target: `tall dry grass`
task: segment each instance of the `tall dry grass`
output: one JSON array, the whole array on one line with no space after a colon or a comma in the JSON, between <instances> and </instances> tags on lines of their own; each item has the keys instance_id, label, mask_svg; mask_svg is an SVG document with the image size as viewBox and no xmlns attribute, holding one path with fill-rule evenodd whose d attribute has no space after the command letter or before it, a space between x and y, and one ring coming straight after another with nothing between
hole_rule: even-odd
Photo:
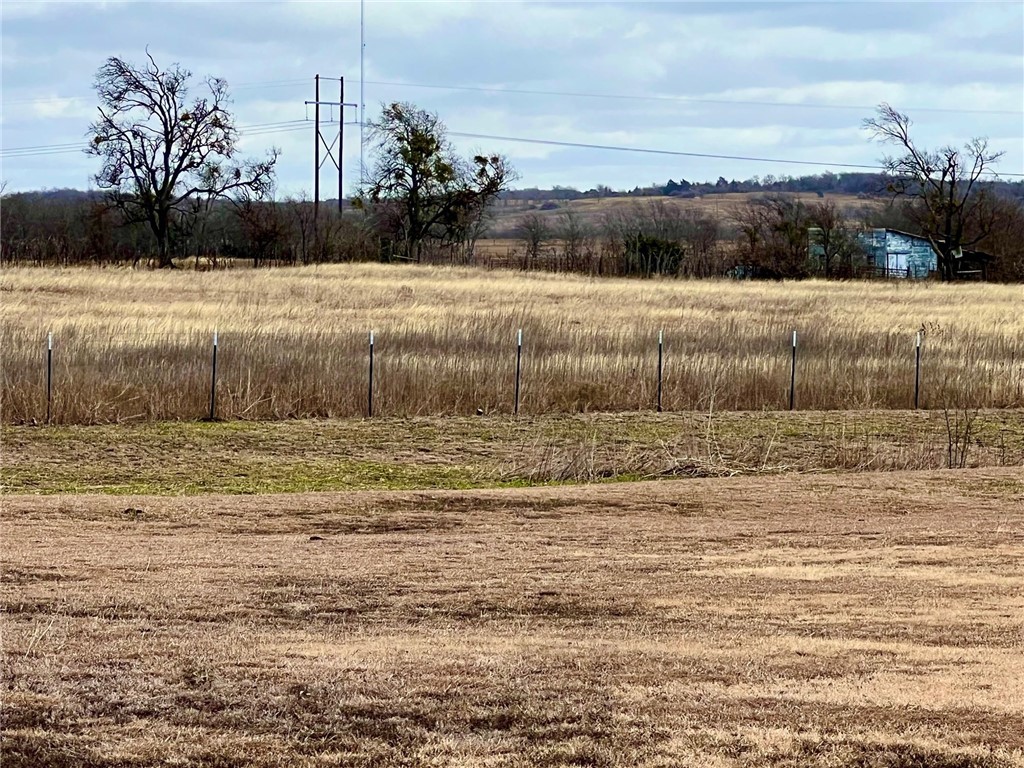
<instances>
[{"instance_id":1,"label":"tall dry grass","mask_svg":"<svg viewBox=\"0 0 1024 768\"><path fill-rule=\"evenodd\" d=\"M0 279L0 327L3 343L3 421L43 420L46 412L46 334L54 332L53 415L57 423L200 418L208 413L213 330L219 329L217 417L254 419L361 415L367 407L367 331L376 330L375 413L413 415L511 411L517 328L525 330L521 409L525 412L650 409L656 402L657 330L665 331L664 404L665 409L782 409L788 406L791 331L799 331L796 402L799 409L908 408L913 401L915 332L924 329L922 408L1024 406L1024 290L1020 286L871 283L596 280L574 276L382 265L340 265L327 267L215 273L10 269Z\"/></svg>"}]
</instances>

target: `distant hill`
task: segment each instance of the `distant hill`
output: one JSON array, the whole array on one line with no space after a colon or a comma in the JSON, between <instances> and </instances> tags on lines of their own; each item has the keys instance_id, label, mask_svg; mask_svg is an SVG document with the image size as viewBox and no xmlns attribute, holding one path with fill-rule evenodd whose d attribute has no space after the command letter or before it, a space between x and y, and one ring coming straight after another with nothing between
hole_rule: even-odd
<instances>
[{"instance_id":1,"label":"distant hill","mask_svg":"<svg viewBox=\"0 0 1024 768\"><path fill-rule=\"evenodd\" d=\"M570 187L556 186L550 189L526 188L507 191L501 198L509 200L554 201L627 197L652 197L665 196L691 198L712 194L763 192L777 192L868 196L887 196L888 177L879 173L827 173L797 177L768 175L762 178L757 176L742 181L720 177L716 181L691 182L684 178L670 179L662 186L635 187L631 190L615 190L603 185L584 191ZM1024 200L1024 180L1012 182L996 180L986 184L1000 194Z\"/></svg>"},{"instance_id":2,"label":"distant hill","mask_svg":"<svg viewBox=\"0 0 1024 768\"><path fill-rule=\"evenodd\" d=\"M4 197L16 197L28 201L60 202L80 203L103 199L103 192L96 190L87 191L70 188L62 188L58 189L47 189L34 191L13 193Z\"/></svg>"}]
</instances>

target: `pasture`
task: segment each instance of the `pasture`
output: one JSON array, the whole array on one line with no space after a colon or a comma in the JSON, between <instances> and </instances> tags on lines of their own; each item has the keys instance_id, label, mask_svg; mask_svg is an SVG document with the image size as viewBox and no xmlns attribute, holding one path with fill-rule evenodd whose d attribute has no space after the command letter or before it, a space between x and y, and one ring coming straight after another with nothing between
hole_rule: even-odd
<instances>
[{"instance_id":1,"label":"pasture","mask_svg":"<svg viewBox=\"0 0 1024 768\"><path fill-rule=\"evenodd\" d=\"M630 213L634 208L652 203L663 204L684 214L704 216L726 223L733 221L736 215L752 200L773 194L769 192L754 193L726 192L718 194L707 194L692 198L664 196L584 198L576 200L510 200L497 202L492 211L493 219L490 229L499 233L512 233L519 224L524 214L535 211L557 231L559 216L566 210L572 210L585 224L598 229L606 216ZM785 198L811 204L827 199L852 216L859 210L869 211L881 207L885 199L875 198L862 199L852 194L830 193L821 198L815 193L775 193ZM555 202L558 207L541 210L542 204Z\"/></svg>"},{"instance_id":2,"label":"pasture","mask_svg":"<svg viewBox=\"0 0 1024 768\"><path fill-rule=\"evenodd\" d=\"M914 403L916 336L922 334L921 404L922 408L1011 408L1024 406L1024 293L1020 286L883 283L765 282L593 279L578 276L428 267L353 264L298 269L147 272L118 269L86 270L9 269L0 278L0 331L4 337L3 420L7 423L44 422L47 411L46 334L53 332L52 419L57 425L195 419L209 415L214 330L220 339L214 414L227 420L362 416L368 412L368 334L375 331L374 414L384 416L423 416L510 413L513 409L517 330L523 329L521 414L648 410L656 407L658 334L664 331L663 406L667 411L776 410L788 408L792 333L799 332L794 406L807 410L906 409Z\"/></svg>"},{"instance_id":3,"label":"pasture","mask_svg":"<svg viewBox=\"0 0 1024 768\"><path fill-rule=\"evenodd\" d=\"M16 495L3 501L4 718L3 763L7 766L406 766L884 766L888 768L1000 768L1024 765L1024 670L1022 654L1024 490L1019 470L993 469L698 479L651 483L472 491L366 492L240 496Z\"/></svg>"},{"instance_id":4,"label":"pasture","mask_svg":"<svg viewBox=\"0 0 1024 768\"><path fill-rule=\"evenodd\" d=\"M0 276L4 366L0 436L3 765L102 768L138 766L697 766L701 768L1010 768L1024 765L1024 563L1024 327L1019 286L636 281L430 268L347 265L316 269L203 273L13 269ZM511 416L516 330L525 334L521 414ZM376 330L376 414L366 419L368 330ZM54 333L53 423L44 425L46 333ZM654 413L657 330L665 329L664 413ZM917 332L923 335L922 410L910 410ZM800 331L795 411L786 411L792 329ZM220 338L215 420L208 420L212 329Z\"/></svg>"}]
</instances>

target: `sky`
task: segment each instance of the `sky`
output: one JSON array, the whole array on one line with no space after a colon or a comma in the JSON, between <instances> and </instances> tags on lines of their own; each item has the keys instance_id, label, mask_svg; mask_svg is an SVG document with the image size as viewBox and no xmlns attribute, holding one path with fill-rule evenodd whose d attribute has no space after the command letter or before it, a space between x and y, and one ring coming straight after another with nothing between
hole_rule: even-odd
<instances>
[{"instance_id":1,"label":"sky","mask_svg":"<svg viewBox=\"0 0 1024 768\"><path fill-rule=\"evenodd\" d=\"M8 192L48 188L88 188L99 163L79 151L97 107L92 86L96 71L111 55L140 63L148 50L162 67L177 62L200 78L210 75L228 80L244 155L260 156L273 146L280 149L277 195L284 197L313 190L313 117L314 76L345 78L345 101L359 104L361 74L366 120L376 118L383 103L405 100L442 117L459 152L505 153L520 174L515 186L631 189L673 179L708 180L836 172L877 165L886 148L873 143L861 123L883 100L911 116L915 140L926 148L961 143L980 135L1005 154L997 169L1004 174L1024 174L1024 2L870 2L575 2L376 0L295 2L59 2L2 2L2 116L0 120L0 176ZM345 108L344 163L346 193L353 191L360 176L360 108ZM338 82L323 80L321 100L339 100ZM337 171L321 176L325 199L336 191ZM360 72L360 13L366 42Z\"/></svg>"}]
</instances>

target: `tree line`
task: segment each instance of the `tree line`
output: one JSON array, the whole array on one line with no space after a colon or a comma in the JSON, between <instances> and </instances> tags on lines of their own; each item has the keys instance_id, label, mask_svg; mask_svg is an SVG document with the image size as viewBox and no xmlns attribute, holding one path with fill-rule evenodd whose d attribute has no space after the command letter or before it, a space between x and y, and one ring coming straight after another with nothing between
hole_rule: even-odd
<instances>
[{"instance_id":1,"label":"tree line","mask_svg":"<svg viewBox=\"0 0 1024 768\"><path fill-rule=\"evenodd\" d=\"M781 279L813 277L840 278L873 277L878 273L858 235L874 228L889 228L909 232L919 231L919 216L912 201L883 202L869 201L840 205L832 198L809 201L790 193L753 194L720 217L698 206L684 207L662 197L617 205L595 216L585 216L571 203L549 211L532 210L520 215L516 224L501 233L516 244L503 266L601 275L706 277L723 276ZM1024 281L1024 210L1014 200L994 200L1000 225L978 242L978 248L993 254L986 270L988 280ZM812 241L817 247L817 256L809 252Z\"/></svg>"},{"instance_id":2,"label":"tree line","mask_svg":"<svg viewBox=\"0 0 1024 768\"><path fill-rule=\"evenodd\" d=\"M600 274L709 276L727 274L770 277L855 276L864 260L856 235L857 226L893 226L925 236L937 255L941 278L954 279L956 261L968 248L993 254L991 278L1024 280L1024 183L993 182L989 176L1003 153L991 150L985 139L973 138L962 147L922 148L914 142L910 118L885 104L863 124L875 139L897 151L883 159L885 174L836 174L695 183L684 179L620 194L602 186L584 193L562 186L549 191L510 189L518 175L506 158L496 153L461 157L454 149L438 116L406 103L384 104L380 117L369 124L372 160L368 177L342 211L316 204L303 196L278 200L275 193L276 148L261 158L240 158L226 82L214 76L198 81L178 63L163 69L149 54L140 66L112 56L96 72L98 117L89 127L88 153L99 159L95 193L70 190L4 195L0 227L0 260L6 263L63 264L151 263L168 268L190 259L198 266L213 267L243 259L255 266L370 260L479 264L478 242L493 231L496 205L546 197L547 203L520 216L503 234L516 242L509 259L515 266ZM566 203L580 198L657 195L682 198L732 191L758 192L724 220L661 199L608 210L595 221ZM857 191L862 196L885 195L889 204L860 212L840 209L824 193ZM813 230L822 254L814 262L808 258L808 237ZM790 194L810 191L823 198L808 204Z\"/></svg>"},{"instance_id":3,"label":"tree line","mask_svg":"<svg viewBox=\"0 0 1024 768\"><path fill-rule=\"evenodd\" d=\"M681 177L678 182L671 178L665 184L656 184L624 190L616 190L604 184L583 191L571 186L556 186L550 189L533 188L519 188L502 193L501 201L564 201L611 198L637 198L667 196L688 199L717 194L736 193L788 193L813 194L822 197L828 194L853 195L865 198L886 197L891 177L884 173L836 173L827 171L823 173L798 176L768 174L762 177L757 175L744 180L728 180L721 175L714 181L689 181ZM1024 200L1024 180L1014 181L991 179L982 184L996 195Z\"/></svg>"}]
</instances>

